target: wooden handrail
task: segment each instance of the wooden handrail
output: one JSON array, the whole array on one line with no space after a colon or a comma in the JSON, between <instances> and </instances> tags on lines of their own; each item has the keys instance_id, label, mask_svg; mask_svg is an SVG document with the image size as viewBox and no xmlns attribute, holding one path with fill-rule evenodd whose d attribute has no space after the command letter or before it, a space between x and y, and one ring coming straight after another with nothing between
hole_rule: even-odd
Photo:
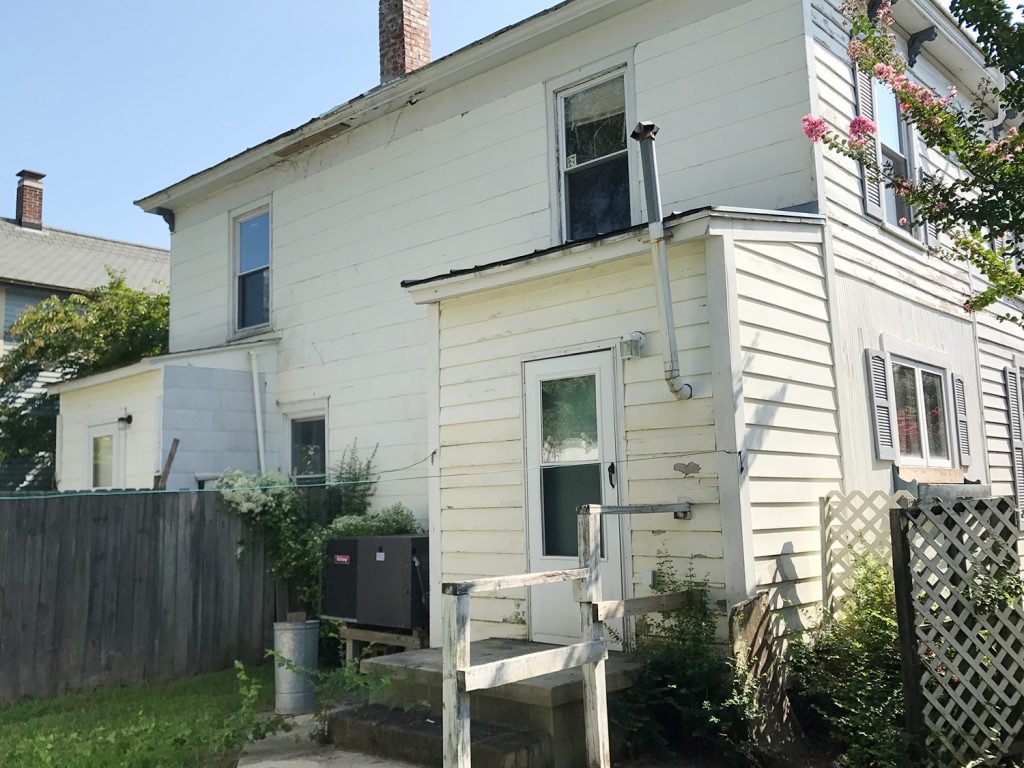
<instances>
[{"instance_id":1,"label":"wooden handrail","mask_svg":"<svg viewBox=\"0 0 1024 768\"><path fill-rule=\"evenodd\" d=\"M551 571L483 578L459 582L447 582L442 585L442 593L448 595L466 595L546 584L580 580L588 577L588 570L584 568Z\"/></svg>"},{"instance_id":2,"label":"wooden handrail","mask_svg":"<svg viewBox=\"0 0 1024 768\"><path fill-rule=\"evenodd\" d=\"M515 682L596 662L607 658L607 644L603 641L591 641L553 649L531 653L487 663L468 667L458 672L459 689L467 692L488 689Z\"/></svg>"},{"instance_id":3,"label":"wooden handrail","mask_svg":"<svg viewBox=\"0 0 1024 768\"><path fill-rule=\"evenodd\" d=\"M692 603L696 598L693 592L686 591L660 594L623 600L605 601L593 603L594 621L603 621L613 618L621 618L655 612L660 612L682 608Z\"/></svg>"}]
</instances>

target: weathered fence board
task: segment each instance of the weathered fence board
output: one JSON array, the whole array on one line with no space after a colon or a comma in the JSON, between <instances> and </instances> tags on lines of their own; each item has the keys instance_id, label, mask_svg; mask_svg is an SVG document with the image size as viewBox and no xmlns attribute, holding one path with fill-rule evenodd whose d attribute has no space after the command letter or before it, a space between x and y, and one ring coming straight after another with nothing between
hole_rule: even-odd
<instances>
[{"instance_id":1,"label":"weathered fence board","mask_svg":"<svg viewBox=\"0 0 1024 768\"><path fill-rule=\"evenodd\" d=\"M99 685L165 680L225 668L236 658L249 662L259 660L269 643L274 612L273 589L259 540L215 493L73 495L0 501L0 708L23 698L40 698Z\"/></svg>"}]
</instances>

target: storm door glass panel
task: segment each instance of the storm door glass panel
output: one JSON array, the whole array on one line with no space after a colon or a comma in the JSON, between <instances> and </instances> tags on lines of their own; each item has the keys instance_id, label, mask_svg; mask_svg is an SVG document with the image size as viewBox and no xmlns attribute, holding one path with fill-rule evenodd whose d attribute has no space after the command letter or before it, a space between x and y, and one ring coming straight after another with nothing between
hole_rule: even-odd
<instances>
[{"instance_id":1,"label":"storm door glass panel","mask_svg":"<svg viewBox=\"0 0 1024 768\"><path fill-rule=\"evenodd\" d=\"M292 420L292 472L294 477L311 482L324 480L326 472L326 445L325 422L323 418Z\"/></svg>"},{"instance_id":2,"label":"storm door glass panel","mask_svg":"<svg viewBox=\"0 0 1024 768\"><path fill-rule=\"evenodd\" d=\"M542 423L541 470L543 529L544 533L543 552L545 556L577 556L577 507L584 504L600 504L602 499L601 467L598 430L596 376L588 375L541 381L541 417Z\"/></svg>"},{"instance_id":3,"label":"storm door glass panel","mask_svg":"<svg viewBox=\"0 0 1024 768\"><path fill-rule=\"evenodd\" d=\"M900 452L901 457L910 457L923 458L919 410L915 369L909 366L893 363L893 379L895 395Z\"/></svg>"},{"instance_id":4,"label":"storm door glass panel","mask_svg":"<svg viewBox=\"0 0 1024 768\"><path fill-rule=\"evenodd\" d=\"M947 420L943 391L943 380L940 375L926 371L921 372L925 420L927 432L929 459L949 460L949 446L946 426Z\"/></svg>"},{"instance_id":5,"label":"storm door glass panel","mask_svg":"<svg viewBox=\"0 0 1024 768\"><path fill-rule=\"evenodd\" d=\"M113 435L108 434L92 437L92 488L109 488L113 486L113 454L114 440Z\"/></svg>"},{"instance_id":6,"label":"storm door glass panel","mask_svg":"<svg viewBox=\"0 0 1024 768\"><path fill-rule=\"evenodd\" d=\"M578 240L628 227L631 222L627 147L628 143L625 102L625 77L618 75L578 90L562 97L562 162L565 202L567 240Z\"/></svg>"}]
</instances>

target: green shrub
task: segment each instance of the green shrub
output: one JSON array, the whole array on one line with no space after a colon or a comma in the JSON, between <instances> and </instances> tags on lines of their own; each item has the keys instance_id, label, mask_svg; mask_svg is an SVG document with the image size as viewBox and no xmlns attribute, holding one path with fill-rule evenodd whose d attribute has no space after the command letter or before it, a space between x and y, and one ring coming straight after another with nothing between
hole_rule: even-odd
<instances>
[{"instance_id":1,"label":"green shrub","mask_svg":"<svg viewBox=\"0 0 1024 768\"><path fill-rule=\"evenodd\" d=\"M809 733L825 734L841 754L838 764L852 768L905 768L914 764L909 754L909 744L904 727L904 711L900 654L893 582L886 567L867 556L855 565L853 589L843 603L840 618L825 621L809 633L808 639L795 641L790 648L792 696L800 720Z\"/></svg>"},{"instance_id":2,"label":"green shrub","mask_svg":"<svg viewBox=\"0 0 1024 768\"><path fill-rule=\"evenodd\" d=\"M326 539L370 535L377 536L420 533L422 529L412 512L399 502L392 506L374 513L356 516L339 516L327 526L325 533Z\"/></svg>"},{"instance_id":3,"label":"green shrub","mask_svg":"<svg viewBox=\"0 0 1024 768\"><path fill-rule=\"evenodd\" d=\"M350 446L345 448L341 458L329 472L327 490L329 508L332 516L356 516L366 514L370 506L370 500L374 494L379 478L374 469L374 464L378 446L363 460L359 455L356 441Z\"/></svg>"},{"instance_id":4,"label":"green shrub","mask_svg":"<svg viewBox=\"0 0 1024 768\"><path fill-rule=\"evenodd\" d=\"M679 579L668 557L664 557L658 567L655 590L659 593L686 592L690 598L684 608L659 615L649 615L638 621L635 654L643 666L634 685L613 701L610 714L614 732L622 737L630 755L671 751L700 752L704 751L743 757L748 765L754 762L755 749L747 741L748 726L758 715L754 694L756 687L745 671L738 669L725 648L716 638L716 630L721 613L711 603L706 581L696 581L690 573L686 580Z\"/></svg>"}]
</instances>

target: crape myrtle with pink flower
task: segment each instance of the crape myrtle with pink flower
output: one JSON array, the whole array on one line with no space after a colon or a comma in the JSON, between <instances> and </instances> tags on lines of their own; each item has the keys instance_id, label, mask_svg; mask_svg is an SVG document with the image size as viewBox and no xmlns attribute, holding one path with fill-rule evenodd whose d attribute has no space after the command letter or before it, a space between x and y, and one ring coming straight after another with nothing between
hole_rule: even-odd
<instances>
[{"instance_id":1,"label":"crape myrtle with pink flower","mask_svg":"<svg viewBox=\"0 0 1024 768\"><path fill-rule=\"evenodd\" d=\"M1002 0L951 0L950 9L959 22L973 32L990 68L1004 75L1001 86L987 80L979 84L973 105L961 103L953 86L941 95L915 82L907 73L907 63L897 49L890 1L881 2L870 19L866 0L846 0L841 10L850 27L849 56L857 69L883 83L893 92L904 120L914 127L925 143L956 162L962 168L958 178L944 178L939 175L910 179L895 172L891 164L880 162L876 147L876 126L866 117L856 116L844 132L836 129L820 116L808 115L803 118L803 133L810 139L861 163L870 181L887 185L909 205L915 225L926 221L947 236L942 245L929 246L937 255L970 263L989 283L968 297L963 306L969 312L992 309L1000 298L1024 300L1024 277L1018 270L1024 263L1024 133L1004 119L1024 114L1024 29ZM995 313L1001 318L1024 325L1022 311L1007 311L1004 306Z\"/></svg>"}]
</instances>

